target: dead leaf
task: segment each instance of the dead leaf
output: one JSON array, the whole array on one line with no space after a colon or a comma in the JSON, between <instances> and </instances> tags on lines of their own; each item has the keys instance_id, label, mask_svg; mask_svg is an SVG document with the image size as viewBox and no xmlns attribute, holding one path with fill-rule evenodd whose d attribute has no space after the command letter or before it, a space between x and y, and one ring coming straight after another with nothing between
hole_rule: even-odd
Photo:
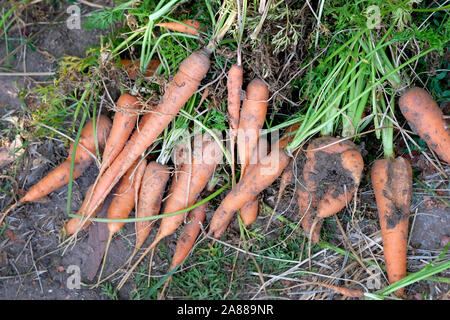
<instances>
[{"instance_id":1,"label":"dead leaf","mask_svg":"<svg viewBox=\"0 0 450 320\"><path fill-rule=\"evenodd\" d=\"M22 140L19 135L16 135L14 141L10 142L4 140L0 141L0 168L12 162L22 155L24 152L24 148L22 148L23 142L22 144Z\"/></svg>"},{"instance_id":2,"label":"dead leaf","mask_svg":"<svg viewBox=\"0 0 450 320\"><path fill-rule=\"evenodd\" d=\"M39 203L44 204L50 202L51 200L49 196L44 196L40 198L33 201L33 203Z\"/></svg>"},{"instance_id":3,"label":"dead leaf","mask_svg":"<svg viewBox=\"0 0 450 320\"><path fill-rule=\"evenodd\" d=\"M444 247L446 246L449 241L450 243L450 236L442 236L441 241L441 246Z\"/></svg>"},{"instance_id":4,"label":"dead leaf","mask_svg":"<svg viewBox=\"0 0 450 320\"><path fill-rule=\"evenodd\" d=\"M20 241L18 237L15 235L13 231L8 229L6 232L6 233L8 237L12 242L16 243Z\"/></svg>"}]
</instances>

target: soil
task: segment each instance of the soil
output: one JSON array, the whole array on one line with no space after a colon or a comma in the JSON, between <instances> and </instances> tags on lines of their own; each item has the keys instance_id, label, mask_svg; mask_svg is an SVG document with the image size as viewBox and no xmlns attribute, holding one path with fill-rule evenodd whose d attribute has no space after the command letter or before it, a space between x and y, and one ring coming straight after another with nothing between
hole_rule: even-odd
<instances>
[{"instance_id":1,"label":"soil","mask_svg":"<svg viewBox=\"0 0 450 320\"><path fill-rule=\"evenodd\" d=\"M0 299L94 300L107 299L100 289L93 290L81 285L80 289L69 289L70 276L75 275L69 266L80 266L81 278L84 283L87 271L86 264L93 249L86 240L88 233L84 232L81 239L62 256L58 245L63 237L61 231L66 219L67 185L48 195L45 202L21 205L9 215L7 228L0 238ZM26 10L34 13L44 9L48 15L41 25L37 19L30 19L35 23L14 34L17 38L25 38L46 27L32 42L32 46L25 46L15 55L7 59L6 64L16 72L51 72L56 70L58 60L65 56L85 57L85 52L90 46L99 46L100 36L106 33L100 30L68 29L65 24L66 15L62 16L60 23L52 24L54 18L66 10L67 4L55 11L40 7L46 4L42 2ZM33 143L27 150L23 163L18 171L17 179L19 190L27 190L64 159L67 155L67 148L57 140ZM20 98L20 92L32 90L38 85L44 85L49 76L15 77L1 76L0 81L0 116L11 115L23 116L24 107ZM76 212L80 205L89 185L93 182L99 170L92 164L81 177L74 181L71 208L72 213ZM129 250L115 242L111 247L110 263L105 270L106 275L124 262ZM1 197L0 202L1 211L11 203L13 199ZM0 57L6 57L6 43L0 41ZM93 9L82 6L81 10L82 18ZM9 52L18 45L11 40L8 47ZM9 167L4 167L0 171L7 171Z\"/></svg>"},{"instance_id":2,"label":"soil","mask_svg":"<svg viewBox=\"0 0 450 320\"><path fill-rule=\"evenodd\" d=\"M443 238L450 235L450 207L436 199L430 199L423 202L417 208L417 212L410 221L411 223L410 243L412 247L420 249L427 249L436 250L443 247L441 242Z\"/></svg>"}]
</instances>

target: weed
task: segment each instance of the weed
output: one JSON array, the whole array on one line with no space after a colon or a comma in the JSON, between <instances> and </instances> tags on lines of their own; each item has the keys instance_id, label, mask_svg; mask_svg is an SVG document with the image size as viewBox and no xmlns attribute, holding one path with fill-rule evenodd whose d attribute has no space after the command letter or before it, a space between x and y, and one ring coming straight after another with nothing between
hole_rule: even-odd
<instances>
[{"instance_id":1,"label":"weed","mask_svg":"<svg viewBox=\"0 0 450 320\"><path fill-rule=\"evenodd\" d=\"M100 286L102 294L103 294L112 300L118 300L118 295L116 290L114 286L109 282L105 282L100 285Z\"/></svg>"},{"instance_id":2,"label":"weed","mask_svg":"<svg viewBox=\"0 0 450 320\"><path fill-rule=\"evenodd\" d=\"M229 283L228 272L232 267L234 255L228 254L223 246L219 244L212 246L204 242L197 246L192 255L187 258L183 265L188 267L186 270L181 270L173 275L172 281L170 287L170 291L166 294L171 296L182 297L183 299L208 300L216 300L223 299L225 294L231 285L232 295L226 298L233 299L238 296L239 288L242 284L236 281Z\"/></svg>"},{"instance_id":3,"label":"weed","mask_svg":"<svg viewBox=\"0 0 450 320\"><path fill-rule=\"evenodd\" d=\"M156 285L156 281L152 280L148 284L148 270L147 266L141 265L137 270L134 281L134 288L130 292L130 300L148 300L157 298L157 292L151 289Z\"/></svg>"}]
</instances>

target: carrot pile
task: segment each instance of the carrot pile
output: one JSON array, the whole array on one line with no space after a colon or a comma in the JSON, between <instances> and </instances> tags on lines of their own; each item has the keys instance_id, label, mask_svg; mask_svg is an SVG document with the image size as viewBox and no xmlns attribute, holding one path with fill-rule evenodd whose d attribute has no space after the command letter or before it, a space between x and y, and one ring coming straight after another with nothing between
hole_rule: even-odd
<instances>
[{"instance_id":1,"label":"carrot pile","mask_svg":"<svg viewBox=\"0 0 450 320\"><path fill-rule=\"evenodd\" d=\"M211 65L209 47L192 52L181 64L177 72L167 86L159 104L152 106L150 112L139 118L143 103L136 97L124 92L117 100L113 121L102 114L96 121L91 120L82 128L77 147L71 143L68 158L34 186L14 205L1 215L0 224L8 213L18 204L35 201L69 182L71 169L73 179L77 179L93 162L97 153L102 155L98 175L87 191L83 202L77 213L65 224L66 234L73 237L88 227L110 193L114 196L107 213L109 236L99 280L103 271L109 246L115 234L121 230L134 209L135 246L130 262L146 243L154 226L158 229L153 239L127 272L119 285L119 290L132 272L150 251L154 250L161 241L181 230L168 271L173 270L182 263L191 251L204 223L207 237L217 239L224 235L233 218L241 219L245 227L250 227L258 218L258 196L280 177L280 192L277 202L286 186L295 181L302 228L310 243L320 243L323 220L339 213L351 202L357 191L363 174L364 160L357 147L348 137L320 136L311 140L302 154L306 160L298 174L292 169L293 155L285 150L301 126L297 123L288 128L280 141L271 145L260 133L265 124L270 98L269 85L257 77L248 82L244 92L244 71L241 64L233 64L227 74L227 105L231 159L231 188L214 211L210 220L206 218L207 207L212 205L208 200L191 210L210 191L206 186L222 163L224 142L207 133L202 135L198 146L179 145L175 151L174 167L146 157L146 152L170 125L181 109L196 92ZM388 278L391 283L405 278L409 214L412 190L412 169L406 158L391 156L375 161L370 174L378 210ZM425 90L413 87L399 101L400 109L410 126L442 160L450 163L450 134L441 110ZM186 20L181 23L169 22L155 25L169 30L198 35L200 26L195 20ZM122 63L132 80L140 76L137 63L122 58ZM144 76L152 76L161 62L152 59ZM341 291L351 296L361 297L363 292ZM396 294L405 295L402 288ZM164 288L169 284L170 276L166 281ZM332 290L342 290L331 285Z\"/></svg>"}]
</instances>

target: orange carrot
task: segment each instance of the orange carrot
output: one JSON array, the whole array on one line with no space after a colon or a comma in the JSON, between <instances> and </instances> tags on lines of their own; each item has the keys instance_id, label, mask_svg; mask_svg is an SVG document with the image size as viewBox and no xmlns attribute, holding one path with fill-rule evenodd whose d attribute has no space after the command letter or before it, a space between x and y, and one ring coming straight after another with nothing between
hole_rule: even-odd
<instances>
[{"instance_id":1,"label":"orange carrot","mask_svg":"<svg viewBox=\"0 0 450 320\"><path fill-rule=\"evenodd\" d=\"M189 212L186 225L184 226L183 230L178 239L175 250L169 270L169 272L173 270L182 263L191 251L195 243L195 241L200 231L200 223L203 223L206 216L206 209L208 204L207 202ZM173 276L169 276L166 280L163 288L160 294L159 299L161 299L164 293L165 289Z\"/></svg>"},{"instance_id":2,"label":"orange carrot","mask_svg":"<svg viewBox=\"0 0 450 320\"><path fill-rule=\"evenodd\" d=\"M153 161L147 165L142 181L140 190L136 215L137 218L154 216L159 213L166 184L168 180L170 172L168 167ZM135 250L138 250L143 244L147 238L154 224L149 220L141 221L135 223L136 231L136 243Z\"/></svg>"},{"instance_id":3,"label":"orange carrot","mask_svg":"<svg viewBox=\"0 0 450 320\"><path fill-rule=\"evenodd\" d=\"M181 64L178 72L169 84L162 99L162 102L153 109L148 115L148 120L137 135L133 143L129 142L108 169L104 173L95 187L85 215L91 214L104 200L109 192L134 162L156 139L170 123L181 108L197 89L202 79L209 69L210 63L209 56L211 52L206 49L194 52L187 58Z\"/></svg>"},{"instance_id":4,"label":"orange carrot","mask_svg":"<svg viewBox=\"0 0 450 320\"><path fill-rule=\"evenodd\" d=\"M169 30L184 33L193 35L197 35L199 34L200 24L198 21L191 19L187 20L184 20L180 22L182 23L176 22L168 22L155 24L155 26L163 27L168 29Z\"/></svg>"},{"instance_id":5,"label":"orange carrot","mask_svg":"<svg viewBox=\"0 0 450 320\"><path fill-rule=\"evenodd\" d=\"M90 224L91 220L87 219L94 217L100 208L100 205L93 211L91 211L87 216L86 214L89 202L90 203L93 191L97 183L101 176L98 176L95 182L92 187L87 193L82 205L76 214L83 217L82 219L78 218L73 218L69 220L66 224L66 234L71 235L77 233L78 231L86 229ZM138 126L129 140L128 140L127 144L132 144L136 140L140 130L143 126L148 121L150 114L145 114L141 119L138 124Z\"/></svg>"},{"instance_id":6,"label":"orange carrot","mask_svg":"<svg viewBox=\"0 0 450 320\"><path fill-rule=\"evenodd\" d=\"M91 221L87 220L83 221L85 219L75 218L76 217L72 218L67 222L65 226L65 230L67 235L71 235L80 230L84 230L85 229L90 225ZM94 188L94 184L92 184L88 189L86 193L86 195L82 204L80 208L77 213L77 215L82 216L81 212L82 213L86 207L91 194Z\"/></svg>"},{"instance_id":7,"label":"orange carrot","mask_svg":"<svg viewBox=\"0 0 450 320\"><path fill-rule=\"evenodd\" d=\"M122 178L116 190L115 195L108 210L107 215L108 219L127 219L137 202L138 195L142 179L146 166L146 160L143 158L136 160L134 165L130 168ZM110 245L113 235L121 230L125 222L108 222L107 225L109 231L109 235L103 260L102 266L100 271L98 283L100 282Z\"/></svg>"},{"instance_id":8,"label":"orange carrot","mask_svg":"<svg viewBox=\"0 0 450 320\"><path fill-rule=\"evenodd\" d=\"M436 103L432 98L424 89L415 87L407 91L399 100L399 106L402 113L408 122L410 126L427 144L441 159L450 164L450 128L448 127L443 113Z\"/></svg>"},{"instance_id":9,"label":"orange carrot","mask_svg":"<svg viewBox=\"0 0 450 320\"><path fill-rule=\"evenodd\" d=\"M111 121L108 117L104 115L100 115L96 124L95 125L96 129L96 133L94 131L94 125L93 120L88 121L82 129L76 150L75 163L79 163L87 161L93 161L92 155L88 152L95 154L96 149L96 145L95 136L96 134L97 140L98 146L101 150L104 148L109 134L111 129ZM74 150L74 142L71 142L70 149L68 157L66 161L71 162L72 157Z\"/></svg>"},{"instance_id":10,"label":"orange carrot","mask_svg":"<svg viewBox=\"0 0 450 320\"><path fill-rule=\"evenodd\" d=\"M245 204L240 210L239 215L242 220L243 224L247 227L255 221L258 215L259 206L257 197L256 197ZM250 170L257 165L258 162L267 155L267 150L268 146L267 139L258 139L258 144L254 151L252 152L250 162L247 167L247 170Z\"/></svg>"},{"instance_id":11,"label":"orange carrot","mask_svg":"<svg viewBox=\"0 0 450 320\"><path fill-rule=\"evenodd\" d=\"M248 85L246 91L246 99L243 103L239 121L239 126L237 140L237 145L238 153L241 165L241 177L245 177L245 171L249 163L251 154L257 145L257 142L260 134L260 130L264 124L267 111L269 94L269 90L266 84L261 79L253 79Z\"/></svg>"},{"instance_id":12,"label":"orange carrot","mask_svg":"<svg viewBox=\"0 0 450 320\"><path fill-rule=\"evenodd\" d=\"M71 163L68 161L64 161L44 177L27 192L19 201L20 203L27 202L32 202L37 200L57 189L62 186L66 185L69 181L70 177L70 169ZM71 178L76 179L82 175L85 170L89 167L92 161L82 161L74 164L73 177Z\"/></svg>"},{"instance_id":13,"label":"orange carrot","mask_svg":"<svg viewBox=\"0 0 450 320\"><path fill-rule=\"evenodd\" d=\"M304 189L301 187L297 190L298 196L300 214L304 216L302 220L302 225L306 233L311 236L314 243L318 242L320 234L320 226L322 219L333 215L342 210L351 199L359 184L364 164L362 157L353 143L347 140L341 141L337 138L325 136L313 140L308 147L306 153L306 161L303 169Z\"/></svg>"},{"instance_id":14,"label":"orange carrot","mask_svg":"<svg viewBox=\"0 0 450 320\"><path fill-rule=\"evenodd\" d=\"M201 192L205 187L213 173L217 165L221 160L223 155L220 146L209 136L204 134L203 153L194 152L193 159L189 162L184 164L178 174L178 179L172 182L171 193L165 202L163 214L167 214L176 212L192 206L195 203ZM152 244L147 248L127 273L128 276L149 252L154 249L159 242L164 238L174 233L185 219L185 214L176 214L164 217L161 221L159 229ZM122 280L118 287L119 288L124 284L128 277L126 275Z\"/></svg>"},{"instance_id":15,"label":"orange carrot","mask_svg":"<svg viewBox=\"0 0 450 320\"><path fill-rule=\"evenodd\" d=\"M207 202L192 210L188 215L187 219L187 223L184 228L178 239L174 254L171 263L170 270L172 270L176 267L183 262L183 261L187 256L192 248L198 235L200 231L200 223L203 223L206 215L206 209L208 204Z\"/></svg>"},{"instance_id":16,"label":"orange carrot","mask_svg":"<svg viewBox=\"0 0 450 320\"><path fill-rule=\"evenodd\" d=\"M288 144L292 142L292 141L295 136L296 132L299 128L300 127L300 123L296 123L288 127L284 133L283 137L279 140L279 148L286 148Z\"/></svg>"},{"instance_id":17,"label":"orange carrot","mask_svg":"<svg viewBox=\"0 0 450 320\"><path fill-rule=\"evenodd\" d=\"M282 196L284 191L289 184L293 182L294 172L292 166L293 160L291 160L288 166L284 170L281 176L279 188L278 195L274 208L265 229L266 231L269 229L273 216L276 212ZM292 141L301 123L295 123L287 128L281 138L278 142L278 148L286 148L288 144Z\"/></svg>"},{"instance_id":18,"label":"orange carrot","mask_svg":"<svg viewBox=\"0 0 450 320\"><path fill-rule=\"evenodd\" d=\"M72 141L68 158L62 163L48 174L31 188L18 202L5 211L0 219L0 225L7 214L16 206L25 202L33 202L47 195L62 186L68 183L70 179L70 171L71 161L74 150L74 144ZM95 151L96 145L94 137L94 125L92 119L86 123L81 132L76 151L74 162L73 179L77 178L89 167L93 160L92 156L88 153L94 153ZM96 135L99 148L104 148L105 143L111 127L111 122L108 117L101 115L98 120L97 131ZM88 150L87 152L84 148Z\"/></svg>"},{"instance_id":19,"label":"orange carrot","mask_svg":"<svg viewBox=\"0 0 450 320\"><path fill-rule=\"evenodd\" d=\"M268 186L276 180L289 163L290 158L284 150L275 148L254 167L250 169L242 179L232 189L222 201L217 210L216 210L210 223L208 234L218 239L226 229L236 211L240 209L249 201L255 197Z\"/></svg>"},{"instance_id":20,"label":"orange carrot","mask_svg":"<svg viewBox=\"0 0 450 320\"><path fill-rule=\"evenodd\" d=\"M117 107L120 109L115 114L111 130L104 149L102 160L102 164L100 168L99 176L101 176L106 168L111 164L123 148L132 132L138 115L135 111L142 107L137 98L128 94L122 94L117 102Z\"/></svg>"},{"instance_id":21,"label":"orange carrot","mask_svg":"<svg viewBox=\"0 0 450 320\"><path fill-rule=\"evenodd\" d=\"M125 219L127 218L137 202L137 197L141 184L142 179L146 166L146 159L138 159L135 164L127 172L122 178L115 192L115 195L108 210L108 219ZM125 222L108 222L108 228L111 234L118 233L122 228Z\"/></svg>"},{"instance_id":22,"label":"orange carrot","mask_svg":"<svg viewBox=\"0 0 450 320\"><path fill-rule=\"evenodd\" d=\"M240 210L239 215L242 220L243 224L247 227L253 223L257 219L259 208L259 202L257 198L256 198L252 200L244 204L244 205Z\"/></svg>"},{"instance_id":23,"label":"orange carrot","mask_svg":"<svg viewBox=\"0 0 450 320\"><path fill-rule=\"evenodd\" d=\"M347 288L319 282L313 282L313 283L327 288L338 292L340 294L348 297L355 298L360 298L364 297L364 292L360 290Z\"/></svg>"},{"instance_id":24,"label":"orange carrot","mask_svg":"<svg viewBox=\"0 0 450 320\"><path fill-rule=\"evenodd\" d=\"M187 142L181 142L174 147L172 159L177 169L179 167L189 159L189 146L185 143Z\"/></svg>"},{"instance_id":25,"label":"orange carrot","mask_svg":"<svg viewBox=\"0 0 450 320\"><path fill-rule=\"evenodd\" d=\"M130 79L135 80L141 75L140 70L140 60L135 60L137 61L133 62L129 59L121 59L121 64L125 67L127 72ZM157 59L151 59L148 64L146 72L143 77L151 77L155 73L158 68L161 62Z\"/></svg>"},{"instance_id":26,"label":"orange carrot","mask_svg":"<svg viewBox=\"0 0 450 320\"><path fill-rule=\"evenodd\" d=\"M410 206L412 191L412 171L410 163L404 158L400 157L395 159L389 158L375 161L371 171L371 177L378 210L379 216L387 275L390 283L398 281L406 276L407 249L408 229ZM400 296L404 296L404 287L395 292Z\"/></svg>"},{"instance_id":27,"label":"orange carrot","mask_svg":"<svg viewBox=\"0 0 450 320\"><path fill-rule=\"evenodd\" d=\"M204 142L203 153L199 155L194 153L194 157L190 163L185 163L178 174L178 179L175 184L171 194L166 201L164 209L164 214L178 211L184 209L193 205L197 199L200 193L205 187L214 171L216 166L222 160L222 151L215 141ZM170 235L181 225L184 220L185 214L179 214L162 218L160 226L154 241L155 244L165 237Z\"/></svg>"},{"instance_id":28,"label":"orange carrot","mask_svg":"<svg viewBox=\"0 0 450 320\"><path fill-rule=\"evenodd\" d=\"M235 64L230 69L228 73L227 84L228 97L228 101L227 108L229 116L230 138L230 145L232 164L232 181L234 186L235 178L235 169L234 165L235 155L235 139L236 139L239 126L240 113L241 101L241 93L243 81L243 70L242 66Z\"/></svg>"}]
</instances>

